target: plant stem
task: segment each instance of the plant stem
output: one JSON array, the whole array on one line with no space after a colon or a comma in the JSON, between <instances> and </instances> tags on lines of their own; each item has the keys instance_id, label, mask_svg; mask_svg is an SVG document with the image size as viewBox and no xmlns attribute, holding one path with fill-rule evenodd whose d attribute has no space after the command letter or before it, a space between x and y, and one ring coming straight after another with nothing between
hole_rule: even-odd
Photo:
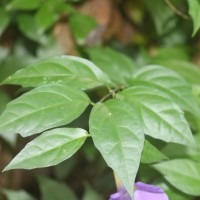
<instances>
[{"instance_id":1,"label":"plant stem","mask_svg":"<svg viewBox=\"0 0 200 200\"><path fill-rule=\"evenodd\" d=\"M190 20L191 18L191 17L183 13L174 6L170 0L164 0L165 3L179 16L185 19Z\"/></svg>"}]
</instances>

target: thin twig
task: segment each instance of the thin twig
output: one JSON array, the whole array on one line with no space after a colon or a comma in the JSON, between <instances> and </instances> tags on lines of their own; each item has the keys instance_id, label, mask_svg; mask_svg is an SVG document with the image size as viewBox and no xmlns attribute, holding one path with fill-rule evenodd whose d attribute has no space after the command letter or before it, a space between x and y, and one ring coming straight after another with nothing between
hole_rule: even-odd
<instances>
[{"instance_id":1,"label":"thin twig","mask_svg":"<svg viewBox=\"0 0 200 200\"><path fill-rule=\"evenodd\" d=\"M191 17L183 13L174 6L170 0L164 0L165 3L179 16L185 19L190 20L191 18Z\"/></svg>"},{"instance_id":2,"label":"thin twig","mask_svg":"<svg viewBox=\"0 0 200 200\"><path fill-rule=\"evenodd\" d=\"M112 96L114 99L115 94L119 91L120 91L128 86L126 85L122 85L124 86L119 86L119 87L114 89L110 89L108 94L103 97L102 98L100 101L100 102L104 102L106 100L110 97Z\"/></svg>"}]
</instances>

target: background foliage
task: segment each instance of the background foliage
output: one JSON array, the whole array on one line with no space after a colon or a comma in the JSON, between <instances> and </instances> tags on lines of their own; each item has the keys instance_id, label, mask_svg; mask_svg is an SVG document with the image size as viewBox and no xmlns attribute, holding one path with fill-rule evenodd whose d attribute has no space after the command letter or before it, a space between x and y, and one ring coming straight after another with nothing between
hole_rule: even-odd
<instances>
[{"instance_id":1,"label":"background foliage","mask_svg":"<svg viewBox=\"0 0 200 200\"><path fill-rule=\"evenodd\" d=\"M9 101L14 100L7 106L6 113L0 117L0 127L1 137L0 142L1 171L7 165L6 170L23 168L28 169L46 166L55 166L27 171L23 170L13 170L0 174L1 199L32 200L36 199L47 200L106 199L115 187L112 171L107 164L123 176L126 170L134 165L135 171L139 168L136 180L153 183L161 186L167 191L170 200L199 199L200 193L199 149L200 119L199 114L200 94L200 57L199 53L200 1L188 0L136 0L132 1L112 0L74 0L69 1L65 0L1 0L0 7L0 111L2 113ZM125 160L134 153L135 160L119 169L119 163L112 161L117 158L111 153L111 148L99 145L107 138L108 144L118 143L122 140L134 141L129 145L133 149L123 156L121 148L116 149L117 155ZM131 130L125 129L126 135L120 139L114 134L122 131L123 125L137 120L142 121L142 125L135 122ZM147 136L138 138L130 137L129 133L139 129L134 129L141 126ZM131 173L123 180L128 190L134 180ZM128 117L130 112L135 113L142 111L145 118ZM59 56L64 54L75 55L91 60L93 63L78 58ZM143 148L144 141L144 149L142 154L140 167L135 165L136 160L140 160L140 152ZM42 109L47 105L51 108L42 116ZM96 146L100 150L101 154L96 149L89 135L84 129L90 133ZM38 157L37 151L38 146L45 151ZM116 122L110 121L110 112L114 115ZM46 130L67 124L67 126L51 130ZM67 79L61 74L67 74L73 78ZM33 95L37 95L38 102L32 100ZM106 131L112 132L111 138L107 137ZM60 104L52 110L52 106L55 102ZM196 143L195 147L191 133L193 133ZM131 104L137 105L137 109L132 109ZM54 149L53 159L51 154L47 154ZM32 135L44 131L43 135ZM57 121L58 113L63 116ZM7 166L19 151L17 157ZM109 93L108 88L116 88ZM157 119L161 124L153 124ZM86 93L79 91L80 86ZM96 129L99 122L103 125ZM23 138L16 133L29 137ZM44 61L37 61L46 58L51 58ZM71 65L75 66L71 72L70 68ZM115 100L108 100L113 95ZM28 124L28 119L35 120ZM159 117L155 113L163 113ZM31 117L27 111L34 114ZM18 121L12 121L17 116ZM92 108L93 104L99 101L96 105ZM27 107L20 107L23 103ZM125 89L128 85L133 87ZM79 151L71 157L80 147ZM61 150L65 153L63 158ZM186 137L182 132L187 132ZM53 65L55 71L51 71Z\"/></svg>"}]
</instances>

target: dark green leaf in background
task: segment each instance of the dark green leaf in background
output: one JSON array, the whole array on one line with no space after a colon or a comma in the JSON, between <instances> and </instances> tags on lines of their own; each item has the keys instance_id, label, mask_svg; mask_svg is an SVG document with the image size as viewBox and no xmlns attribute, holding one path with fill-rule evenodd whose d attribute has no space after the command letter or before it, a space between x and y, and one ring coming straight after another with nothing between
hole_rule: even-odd
<instances>
[{"instance_id":1,"label":"dark green leaf in background","mask_svg":"<svg viewBox=\"0 0 200 200\"><path fill-rule=\"evenodd\" d=\"M129 79L135 70L136 69L136 65L133 60L130 59L130 58L123 54L113 49L109 48L102 48L98 47L100 48L91 48L87 49L87 53L88 53L92 61L110 77L115 83L119 84L123 84L127 83L127 79Z\"/></svg>"},{"instance_id":2,"label":"dark green leaf in background","mask_svg":"<svg viewBox=\"0 0 200 200\"><path fill-rule=\"evenodd\" d=\"M200 134L195 134L197 135L194 135L195 140L197 145L197 147L193 146L194 147L190 146L181 145L170 143L167 144L161 149L163 153L169 157L170 159L179 158L189 158L194 160L195 161L200 162Z\"/></svg>"},{"instance_id":3,"label":"dark green leaf in background","mask_svg":"<svg viewBox=\"0 0 200 200\"><path fill-rule=\"evenodd\" d=\"M188 145L194 145L194 139L191 132L190 128L186 120L185 120L183 111L173 102L165 96L160 93L152 88L148 87L140 86L136 86L134 87L130 87L119 93L118 92L117 98L122 99L130 104L129 105L137 110L137 114L141 123L144 133L158 139L165 140L163 141L178 143Z\"/></svg>"},{"instance_id":4,"label":"dark green leaf in background","mask_svg":"<svg viewBox=\"0 0 200 200\"><path fill-rule=\"evenodd\" d=\"M96 28L97 24L97 23L93 17L89 16L76 12L77 13L73 13L69 18L69 24L76 40L79 45L83 45L85 42L89 34Z\"/></svg>"},{"instance_id":5,"label":"dark green leaf in background","mask_svg":"<svg viewBox=\"0 0 200 200\"><path fill-rule=\"evenodd\" d=\"M192 88L180 75L173 71L169 69L167 69L161 66L155 65L149 65L137 71L133 76L133 81L136 80L143 81L150 86L158 89L169 96L173 102L177 103L182 109L196 114L200 116L200 110L192 94Z\"/></svg>"},{"instance_id":6,"label":"dark green leaf in background","mask_svg":"<svg viewBox=\"0 0 200 200\"><path fill-rule=\"evenodd\" d=\"M77 87L83 89L87 89L99 86L110 83L108 76L104 73L92 63L82 58L70 56L57 56L49 59L40 61L33 64L24 69L17 72L12 76L8 77L3 83L8 84L16 84L21 85L24 87L34 87L50 83L64 83L74 87Z\"/></svg>"},{"instance_id":7,"label":"dark green leaf in background","mask_svg":"<svg viewBox=\"0 0 200 200\"><path fill-rule=\"evenodd\" d=\"M6 166L5 170L16 169L32 169L36 168L53 166L67 159L73 155L83 144L85 140L88 135L86 131L82 129L74 128L57 128L43 133L35 139L26 145L24 149L11 161L8 166Z\"/></svg>"},{"instance_id":8,"label":"dark green leaf in background","mask_svg":"<svg viewBox=\"0 0 200 200\"><path fill-rule=\"evenodd\" d=\"M32 10L37 8L41 4L41 0L12 0L6 7L6 9L11 10Z\"/></svg>"},{"instance_id":9,"label":"dark green leaf in background","mask_svg":"<svg viewBox=\"0 0 200 200\"><path fill-rule=\"evenodd\" d=\"M32 40L36 42L43 43L45 42L45 37L44 39L43 32L39 28L35 18L33 14L22 14L18 16L17 19L18 26L21 32L27 37Z\"/></svg>"},{"instance_id":10,"label":"dark green leaf in background","mask_svg":"<svg viewBox=\"0 0 200 200\"><path fill-rule=\"evenodd\" d=\"M7 12L3 9L5 8L0 7L0 36L1 36L3 32L8 25L11 19L10 13Z\"/></svg>"},{"instance_id":11,"label":"dark green leaf in background","mask_svg":"<svg viewBox=\"0 0 200 200\"><path fill-rule=\"evenodd\" d=\"M54 24L58 17L58 16L54 11L48 4L48 1L47 3L43 3L42 7L41 5L37 12L35 16L36 23L38 28L38 31L41 33L43 33Z\"/></svg>"},{"instance_id":12,"label":"dark green leaf in background","mask_svg":"<svg viewBox=\"0 0 200 200\"><path fill-rule=\"evenodd\" d=\"M89 184L85 184L85 194L84 192L83 200L103 200L103 198L92 188Z\"/></svg>"},{"instance_id":13,"label":"dark green leaf in background","mask_svg":"<svg viewBox=\"0 0 200 200\"><path fill-rule=\"evenodd\" d=\"M171 18L175 15L174 13L167 5L164 1L157 0L153 0L149 1L150 0L144 0L144 2L154 22L156 30L158 34L158 35L162 35L173 29L176 25L176 19L171 20L173 19Z\"/></svg>"},{"instance_id":14,"label":"dark green leaf in background","mask_svg":"<svg viewBox=\"0 0 200 200\"><path fill-rule=\"evenodd\" d=\"M149 142L146 140L145 139L144 148L142 153L141 162L143 163L147 163L147 164L160 161L163 160L169 159L167 157L154 146Z\"/></svg>"},{"instance_id":15,"label":"dark green leaf in background","mask_svg":"<svg viewBox=\"0 0 200 200\"><path fill-rule=\"evenodd\" d=\"M89 105L90 101L86 94L80 90L63 85L59 84L51 84L49 85L41 86L31 91L26 93L8 104L6 109L0 117L0 133L8 133L6 134L15 133L19 133L23 136L28 136L58 126L64 125L69 123L78 117L85 109Z\"/></svg>"},{"instance_id":16,"label":"dark green leaf in background","mask_svg":"<svg viewBox=\"0 0 200 200\"><path fill-rule=\"evenodd\" d=\"M15 53L11 54L13 55L8 55L5 60L4 59L0 66L0 82L2 81L9 76L18 70L23 68L27 65L33 62L34 58L34 57L29 54L30 53L24 51L19 48L16 48ZM22 58L23 55L23 60Z\"/></svg>"},{"instance_id":17,"label":"dark green leaf in background","mask_svg":"<svg viewBox=\"0 0 200 200\"><path fill-rule=\"evenodd\" d=\"M43 176L39 176L38 179L42 197L41 200L73 200L77 200L76 196L74 194L68 186L63 183L59 182L57 182L48 178Z\"/></svg>"},{"instance_id":18,"label":"dark green leaf in background","mask_svg":"<svg viewBox=\"0 0 200 200\"><path fill-rule=\"evenodd\" d=\"M15 191L14 190L2 189L1 192L6 196L7 200L36 200L35 198L30 195L25 191L21 190Z\"/></svg>"},{"instance_id":19,"label":"dark green leaf in background","mask_svg":"<svg viewBox=\"0 0 200 200\"><path fill-rule=\"evenodd\" d=\"M131 196L133 195L133 185L138 169L143 148L144 140L144 136L140 126L140 122L138 118L134 108L133 108L125 102L116 99L114 100L110 100L104 103L99 103L95 105L91 113L89 123L89 129L95 145L102 155L106 162L114 171L116 173Z\"/></svg>"},{"instance_id":20,"label":"dark green leaf in background","mask_svg":"<svg viewBox=\"0 0 200 200\"><path fill-rule=\"evenodd\" d=\"M187 159L174 159L176 160L172 160L159 163L158 164L154 164L153 167L163 174L166 180L176 188L183 192L187 194L196 196L200 195L200 164L191 160Z\"/></svg>"},{"instance_id":21,"label":"dark green leaf in background","mask_svg":"<svg viewBox=\"0 0 200 200\"><path fill-rule=\"evenodd\" d=\"M193 30L192 35L194 36L196 34L200 27L200 0L188 0L189 8L189 14L191 15L193 22Z\"/></svg>"}]
</instances>

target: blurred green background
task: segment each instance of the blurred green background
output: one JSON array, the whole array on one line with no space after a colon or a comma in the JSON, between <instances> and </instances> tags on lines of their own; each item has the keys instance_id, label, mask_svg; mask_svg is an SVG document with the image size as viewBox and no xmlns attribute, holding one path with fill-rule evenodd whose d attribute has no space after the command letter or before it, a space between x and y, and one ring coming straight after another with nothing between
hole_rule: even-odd
<instances>
[{"instance_id":1,"label":"blurred green background","mask_svg":"<svg viewBox=\"0 0 200 200\"><path fill-rule=\"evenodd\" d=\"M47 58L52 56L66 54L80 56L90 59L97 64L102 63L107 70L110 65L124 62L109 50L114 49L125 55L138 67L153 63L164 65L180 73L195 86L194 92L199 100L200 89L194 85L200 84L200 73L198 69L200 64L200 35L197 31L198 25L189 15L188 0L175 0L171 2L174 7L170 7L169 1L157 0L0 0L0 82L19 69L23 68L39 59ZM71 158L63 163L53 167L28 171L24 170L15 170L8 172L0 173L0 184L1 194L0 199L17 200L32 200L36 199L49 200L74 200L78 199L89 200L95 200L108 199L110 193L116 190L112 172L106 165L101 156L94 147L91 140L88 140L84 146ZM0 142L0 167L1 171L24 146L28 142L34 137L24 138L17 135L1 135ZM4 109L7 103L24 92L21 87L5 85L0 87L0 114ZM69 126L78 126L87 129L89 109ZM88 91L94 100L100 98L105 92L103 88L96 92ZM182 194L174 190L178 200L191 199L190 197L181 197ZM143 171L149 181L148 167L143 165ZM194 129L200 125L194 124Z\"/></svg>"}]
</instances>

